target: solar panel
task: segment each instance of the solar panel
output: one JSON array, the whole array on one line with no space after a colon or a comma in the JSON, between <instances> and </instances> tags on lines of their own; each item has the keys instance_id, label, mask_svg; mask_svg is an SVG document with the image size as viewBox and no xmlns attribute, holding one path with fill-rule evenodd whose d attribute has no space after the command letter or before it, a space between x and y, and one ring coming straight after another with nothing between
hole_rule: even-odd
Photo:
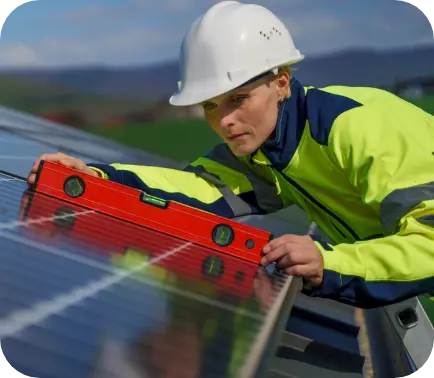
<instances>
[{"instance_id":1,"label":"solar panel","mask_svg":"<svg viewBox=\"0 0 434 378\"><path fill-rule=\"evenodd\" d=\"M105 215L28 190L27 185L22 179L6 174L0 174L0 229L0 337L4 354L13 366L26 375L38 377L157 377L171 374L175 377L253 377L263 357L275 323L285 312L281 311L290 289L296 290L297 282L275 271L271 272L243 260Z\"/></svg>"}]
</instances>

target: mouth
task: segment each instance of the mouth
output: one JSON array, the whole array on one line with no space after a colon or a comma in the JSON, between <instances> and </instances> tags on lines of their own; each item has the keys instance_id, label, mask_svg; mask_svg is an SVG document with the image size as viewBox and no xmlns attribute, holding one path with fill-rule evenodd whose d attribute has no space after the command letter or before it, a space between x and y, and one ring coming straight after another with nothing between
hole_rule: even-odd
<instances>
[{"instance_id":1,"label":"mouth","mask_svg":"<svg viewBox=\"0 0 434 378\"><path fill-rule=\"evenodd\" d=\"M244 136L248 134L246 133L237 133L239 134L235 134L229 135L228 134L227 139L231 141L235 140L240 139Z\"/></svg>"}]
</instances>

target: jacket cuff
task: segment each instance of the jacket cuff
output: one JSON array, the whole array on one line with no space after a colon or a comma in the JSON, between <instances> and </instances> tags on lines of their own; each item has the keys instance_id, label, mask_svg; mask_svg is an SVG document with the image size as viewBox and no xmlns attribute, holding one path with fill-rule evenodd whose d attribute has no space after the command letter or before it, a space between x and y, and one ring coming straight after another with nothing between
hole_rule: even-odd
<instances>
[{"instance_id":1,"label":"jacket cuff","mask_svg":"<svg viewBox=\"0 0 434 378\"><path fill-rule=\"evenodd\" d=\"M340 274L336 272L324 269L323 272L323 280L321 285L317 287L312 287L309 281L304 281L305 283L303 287L302 293L309 296L314 297L335 297L339 292L342 287L342 279ZM329 254L333 253L333 247L329 244L323 241L316 235L310 235L319 250L325 262ZM324 266L326 265L324 262Z\"/></svg>"},{"instance_id":2,"label":"jacket cuff","mask_svg":"<svg viewBox=\"0 0 434 378\"><path fill-rule=\"evenodd\" d=\"M90 165L88 165L89 168L98 173L99 177L105 179L109 179L109 177L107 173L101 169L94 167Z\"/></svg>"}]
</instances>

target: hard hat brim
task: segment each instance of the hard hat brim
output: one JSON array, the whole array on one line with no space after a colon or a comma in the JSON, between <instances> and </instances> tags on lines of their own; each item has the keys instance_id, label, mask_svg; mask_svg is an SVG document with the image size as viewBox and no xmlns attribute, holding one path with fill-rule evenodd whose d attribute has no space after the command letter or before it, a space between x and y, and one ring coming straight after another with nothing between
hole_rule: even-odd
<instances>
[{"instance_id":1,"label":"hard hat brim","mask_svg":"<svg viewBox=\"0 0 434 378\"><path fill-rule=\"evenodd\" d=\"M281 64L275 67L267 69L259 73L249 80L234 84L229 85L225 87L217 86L223 89L219 91L211 87L205 88L200 88L198 92L193 89L197 88L189 89L192 87L187 87L177 91L169 98L169 103L174 106L194 106L231 91L251 83L261 78L272 71L273 69L285 66L291 66L294 64L298 63L304 59L304 55L300 55L298 58L294 59L289 62Z\"/></svg>"}]
</instances>

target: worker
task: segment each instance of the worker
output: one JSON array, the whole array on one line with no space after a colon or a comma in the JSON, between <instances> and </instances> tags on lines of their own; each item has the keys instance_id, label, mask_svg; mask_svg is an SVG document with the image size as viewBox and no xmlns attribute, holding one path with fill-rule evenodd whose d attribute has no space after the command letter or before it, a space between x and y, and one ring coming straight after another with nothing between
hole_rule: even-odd
<instances>
[{"instance_id":1,"label":"worker","mask_svg":"<svg viewBox=\"0 0 434 378\"><path fill-rule=\"evenodd\" d=\"M59 153L42 155L32 167L28 180L32 185L40 159L59 162L82 172L137 188L159 197L180 202L229 218L253 214L269 214L293 205L299 206L332 240L327 243L307 235L283 235L269 242L263 249L263 265L274 263L290 275L303 277L303 292L309 296L328 298L363 308L371 308L394 303L434 290L434 116L387 91L370 87L330 86L322 88L303 86L294 75L294 66L305 57L296 47L289 31L278 17L265 7L233 1L224 1L214 5L192 23L183 40L180 52L180 79L177 90L169 100L173 106L202 105L208 124L223 139L210 153L191 162L182 170L148 166L88 163Z\"/></svg>"}]
</instances>

